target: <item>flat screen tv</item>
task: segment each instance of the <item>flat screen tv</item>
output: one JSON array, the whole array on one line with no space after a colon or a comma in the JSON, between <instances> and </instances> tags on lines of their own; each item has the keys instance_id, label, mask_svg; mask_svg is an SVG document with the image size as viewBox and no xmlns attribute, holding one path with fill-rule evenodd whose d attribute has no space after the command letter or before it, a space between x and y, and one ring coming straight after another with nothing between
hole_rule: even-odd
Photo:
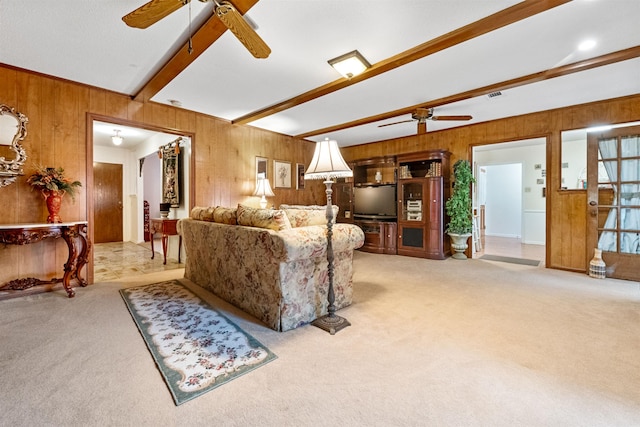
<instances>
[{"instance_id":1,"label":"flat screen tv","mask_svg":"<svg viewBox=\"0 0 640 427\"><path fill-rule=\"evenodd\" d=\"M393 219L397 217L396 198L396 185L381 185L383 186L354 187L354 218L375 219Z\"/></svg>"}]
</instances>

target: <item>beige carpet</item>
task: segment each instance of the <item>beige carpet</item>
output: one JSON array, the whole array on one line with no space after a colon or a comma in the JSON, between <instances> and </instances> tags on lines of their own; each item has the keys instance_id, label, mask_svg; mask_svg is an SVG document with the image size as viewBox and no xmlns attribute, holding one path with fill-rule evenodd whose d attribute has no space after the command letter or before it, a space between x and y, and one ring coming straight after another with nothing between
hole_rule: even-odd
<instances>
[{"instance_id":1,"label":"beige carpet","mask_svg":"<svg viewBox=\"0 0 640 427\"><path fill-rule=\"evenodd\" d=\"M193 290L279 356L277 360L177 408L119 294L117 289L182 276L183 270L166 271L78 289L76 299L67 299L62 292L0 301L0 424L4 426L249 426L640 426L640 286L637 282L592 279L585 275L513 264L475 260L434 261L356 252L355 261L355 304L340 311L353 325L333 336L311 325L283 333L273 332L232 307L183 280Z\"/></svg>"}]
</instances>

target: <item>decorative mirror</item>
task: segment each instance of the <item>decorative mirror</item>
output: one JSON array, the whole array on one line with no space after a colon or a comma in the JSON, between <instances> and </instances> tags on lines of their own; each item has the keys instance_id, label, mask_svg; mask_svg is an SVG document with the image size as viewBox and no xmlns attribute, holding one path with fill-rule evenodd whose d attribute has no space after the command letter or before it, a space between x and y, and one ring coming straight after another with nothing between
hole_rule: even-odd
<instances>
[{"instance_id":1,"label":"decorative mirror","mask_svg":"<svg viewBox=\"0 0 640 427\"><path fill-rule=\"evenodd\" d=\"M0 104L0 187L6 186L14 182L23 172L22 168L27 158L25 150L20 143L27 135L26 126L28 120L26 116L3 104Z\"/></svg>"}]
</instances>

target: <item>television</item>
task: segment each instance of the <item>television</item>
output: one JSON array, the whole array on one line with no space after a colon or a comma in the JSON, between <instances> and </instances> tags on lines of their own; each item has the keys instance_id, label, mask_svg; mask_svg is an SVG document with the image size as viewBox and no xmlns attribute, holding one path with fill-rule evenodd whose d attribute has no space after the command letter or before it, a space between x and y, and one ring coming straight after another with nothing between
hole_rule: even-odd
<instances>
[{"instance_id":1,"label":"television","mask_svg":"<svg viewBox=\"0 0 640 427\"><path fill-rule=\"evenodd\" d=\"M372 186L354 187L354 218L369 219L393 219L397 218L396 185L383 185L379 186Z\"/></svg>"}]
</instances>

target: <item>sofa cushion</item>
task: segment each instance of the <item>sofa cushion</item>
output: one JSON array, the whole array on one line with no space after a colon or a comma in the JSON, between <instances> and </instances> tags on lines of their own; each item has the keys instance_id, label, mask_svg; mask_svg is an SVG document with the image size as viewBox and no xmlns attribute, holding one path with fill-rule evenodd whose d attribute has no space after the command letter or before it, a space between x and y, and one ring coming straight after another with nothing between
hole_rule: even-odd
<instances>
[{"instance_id":1,"label":"sofa cushion","mask_svg":"<svg viewBox=\"0 0 640 427\"><path fill-rule=\"evenodd\" d=\"M213 212L213 218L214 222L223 224L236 225L237 223L237 208L232 208L217 206Z\"/></svg>"},{"instance_id":2,"label":"sofa cushion","mask_svg":"<svg viewBox=\"0 0 640 427\"><path fill-rule=\"evenodd\" d=\"M214 220L213 214L215 207L194 207L191 211L190 217L194 219L213 222Z\"/></svg>"},{"instance_id":3,"label":"sofa cushion","mask_svg":"<svg viewBox=\"0 0 640 427\"><path fill-rule=\"evenodd\" d=\"M190 217L194 219L231 225L237 224L236 217L236 208L229 208L218 206L214 207L194 207L191 211Z\"/></svg>"},{"instance_id":4,"label":"sofa cushion","mask_svg":"<svg viewBox=\"0 0 640 427\"><path fill-rule=\"evenodd\" d=\"M290 205L282 204L279 208L285 212L293 228L317 225L327 225L326 212L326 206L318 205L311 205L307 206L303 205ZM334 225L340 208L336 205L333 205L333 221Z\"/></svg>"},{"instance_id":5,"label":"sofa cushion","mask_svg":"<svg viewBox=\"0 0 640 427\"><path fill-rule=\"evenodd\" d=\"M258 209L249 207L239 204L237 210L237 223L240 225L255 227L269 229L277 231L291 229L291 225L287 216L282 210L266 209Z\"/></svg>"}]
</instances>

